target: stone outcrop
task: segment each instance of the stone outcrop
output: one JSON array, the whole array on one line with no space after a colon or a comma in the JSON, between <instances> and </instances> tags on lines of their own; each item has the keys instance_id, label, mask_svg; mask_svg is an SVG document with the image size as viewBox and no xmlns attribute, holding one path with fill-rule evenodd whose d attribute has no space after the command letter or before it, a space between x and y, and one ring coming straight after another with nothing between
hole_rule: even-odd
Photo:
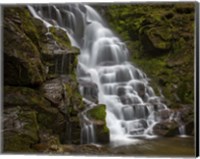
<instances>
[{"instance_id":1,"label":"stone outcrop","mask_svg":"<svg viewBox=\"0 0 200 159\"><path fill-rule=\"evenodd\" d=\"M3 27L4 39L3 43L4 61L4 105L3 140L4 138L3 152L33 152L37 151L37 147L43 147L63 143L67 143L80 144L80 124L78 114L84 107L81 96L78 91L78 84L74 73L77 63L77 59L76 58L79 53L79 50L71 46L69 39L64 31L51 27L48 31L44 24L39 20L32 17L26 7L23 6L19 7L3 7L4 16Z\"/></svg>"},{"instance_id":2,"label":"stone outcrop","mask_svg":"<svg viewBox=\"0 0 200 159\"><path fill-rule=\"evenodd\" d=\"M40 53L37 46L35 45L33 41L28 35L26 31L25 29L24 31L25 12L24 12L18 8L8 8L4 8L3 35L4 39L3 43L4 59L4 68L6 68L6 71L4 71L4 83L7 85L21 85L25 86L30 85L37 85L42 83L46 78L45 69L40 59ZM26 20L29 22L26 22L28 27L32 29L33 25L29 19L31 15L27 15Z\"/></svg>"}]
</instances>

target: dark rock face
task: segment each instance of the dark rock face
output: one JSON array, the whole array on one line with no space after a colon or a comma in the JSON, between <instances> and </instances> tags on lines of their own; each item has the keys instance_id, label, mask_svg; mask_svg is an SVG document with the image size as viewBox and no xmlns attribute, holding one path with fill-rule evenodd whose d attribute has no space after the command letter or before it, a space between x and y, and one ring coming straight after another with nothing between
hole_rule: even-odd
<instances>
[{"instance_id":1,"label":"dark rock face","mask_svg":"<svg viewBox=\"0 0 200 159\"><path fill-rule=\"evenodd\" d=\"M17 153L24 152L33 152L33 151L30 146L39 142L38 131L38 126L36 114L37 112L29 108L25 108L26 110L25 112L21 107L17 106L16 107L5 109L4 114L4 125L3 137L4 141L3 143L4 151L9 152L19 152Z\"/></svg>"},{"instance_id":2,"label":"dark rock face","mask_svg":"<svg viewBox=\"0 0 200 159\"><path fill-rule=\"evenodd\" d=\"M76 67L77 63L76 58L79 53L79 50L75 48L70 45L69 39L66 33L62 30L57 28L51 27L48 33L47 32L40 36L46 36L47 37L40 41L41 48L41 52L42 60L46 67L47 73L51 75L54 74L70 74L70 72L73 72Z\"/></svg>"},{"instance_id":3,"label":"dark rock face","mask_svg":"<svg viewBox=\"0 0 200 159\"><path fill-rule=\"evenodd\" d=\"M4 83L10 85L37 85L42 83L46 78L46 76L44 68L40 59L40 54L37 47L36 47L32 41L23 30L22 30L15 17L9 17L11 16L9 12L13 12L11 11L13 10L4 8L4 10L5 16L3 26L4 24L4 44L4 68L6 68L6 71L4 71ZM21 20L19 16L19 20ZM30 18L30 14L29 17L27 18ZM14 18L15 20L12 19Z\"/></svg>"},{"instance_id":4,"label":"dark rock face","mask_svg":"<svg viewBox=\"0 0 200 159\"><path fill-rule=\"evenodd\" d=\"M71 46L69 39L65 33L61 29L50 28L49 34L47 29L41 21L32 17L27 8L22 6L23 7L7 7L3 8L4 16L3 26L4 40L3 42L4 46L3 50L4 54L4 106L3 131L4 143L3 152L33 152L43 150L40 152L45 152L47 147L52 151L61 143L67 143L80 144L80 124L78 114L84 107L81 96L78 91L78 84L75 77L74 72L77 62L76 58L79 53L79 51ZM61 73L66 75L59 77Z\"/></svg>"}]
</instances>

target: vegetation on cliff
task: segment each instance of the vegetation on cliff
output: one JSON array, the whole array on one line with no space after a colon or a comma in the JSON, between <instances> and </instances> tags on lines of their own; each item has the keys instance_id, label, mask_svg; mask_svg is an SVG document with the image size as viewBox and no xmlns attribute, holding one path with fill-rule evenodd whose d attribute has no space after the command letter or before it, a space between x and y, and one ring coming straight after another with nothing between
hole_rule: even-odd
<instances>
[{"instance_id":1,"label":"vegetation on cliff","mask_svg":"<svg viewBox=\"0 0 200 159\"><path fill-rule=\"evenodd\" d=\"M194 102L194 28L194 18L195 3L154 3L146 4L138 3L136 4L122 4L102 5L105 7L97 6L96 7L99 11L106 19L108 23L125 42L130 50L131 61L145 72L151 80L150 82L156 91L156 95L164 95L168 101L167 105L172 108L182 107L184 105L189 105L193 106Z\"/></svg>"},{"instance_id":2,"label":"vegetation on cliff","mask_svg":"<svg viewBox=\"0 0 200 159\"><path fill-rule=\"evenodd\" d=\"M190 134L194 135L194 90L195 92L194 83L194 39L194 35L195 3L147 3L149 4L141 3L132 3L128 4L109 4L93 5L106 20L108 24L120 38L124 41L128 48L130 53L130 61L145 72L150 79L149 82L158 96L164 97L164 101L167 106L176 112L177 108L181 113L181 118L184 122L186 126L186 132ZM173 134L177 134L177 127L172 129L174 125L169 128L167 123L162 125L169 130L170 134L173 130Z\"/></svg>"},{"instance_id":3,"label":"vegetation on cliff","mask_svg":"<svg viewBox=\"0 0 200 159\"><path fill-rule=\"evenodd\" d=\"M66 33L57 28L51 27L49 33L42 21L33 18L28 10L25 6L21 6L17 7L3 7L4 17L3 25L4 39L3 43L4 59L4 110L3 137L4 141L3 150L5 152L44 152L61 143L67 143L80 144L80 124L78 114L84 107L81 96L78 91L78 84L74 73L77 63L77 56L79 53L78 49L72 47ZM58 64L64 56L66 62L59 65ZM60 77L59 74L66 74L66 77ZM63 70L59 72L60 67L64 67Z\"/></svg>"}]
</instances>

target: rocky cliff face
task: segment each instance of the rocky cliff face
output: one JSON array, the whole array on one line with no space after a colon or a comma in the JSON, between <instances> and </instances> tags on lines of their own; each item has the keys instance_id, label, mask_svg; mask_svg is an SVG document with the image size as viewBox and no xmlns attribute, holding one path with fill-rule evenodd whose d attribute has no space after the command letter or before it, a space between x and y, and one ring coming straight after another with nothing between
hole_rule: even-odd
<instances>
[{"instance_id":1,"label":"rocky cliff face","mask_svg":"<svg viewBox=\"0 0 200 159\"><path fill-rule=\"evenodd\" d=\"M127 4L93 5L107 21L110 26L125 42L129 49L131 61L146 73L151 80L150 83L153 87L157 95L164 96L166 105L172 109L181 109L181 112L188 112L186 113L182 113L182 118L184 118L187 126L195 125L190 123L194 120L194 66L194 35L195 3L149 3L145 4L141 3L135 4ZM190 134L193 134L192 130Z\"/></svg>"},{"instance_id":2,"label":"rocky cliff face","mask_svg":"<svg viewBox=\"0 0 200 159\"><path fill-rule=\"evenodd\" d=\"M77 63L77 55L79 54L79 50L71 46L69 39L63 31L57 28L52 27L48 30L41 21L32 17L25 6L11 7L3 7L4 18L3 16L3 41L4 63L4 93L3 141L3 151L6 152L43 152L51 149L55 150L57 145L65 143L78 144L80 143L80 124L78 114L84 108L84 104L78 90L78 84L76 79L75 70Z\"/></svg>"}]
</instances>

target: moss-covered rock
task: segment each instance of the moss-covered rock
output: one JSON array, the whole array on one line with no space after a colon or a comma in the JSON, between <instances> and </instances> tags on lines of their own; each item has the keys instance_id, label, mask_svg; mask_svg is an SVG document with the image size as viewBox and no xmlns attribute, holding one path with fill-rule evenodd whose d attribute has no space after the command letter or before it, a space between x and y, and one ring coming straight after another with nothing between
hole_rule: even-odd
<instances>
[{"instance_id":1,"label":"moss-covered rock","mask_svg":"<svg viewBox=\"0 0 200 159\"><path fill-rule=\"evenodd\" d=\"M56 134L62 139L64 135L65 131L65 127L66 123L64 115L57 108L52 106L52 105L49 101L45 99L45 97L43 93L33 89L24 87L17 87L5 86L4 91L4 108L6 109L10 107L14 108L20 106L18 107L23 108L24 113L26 113L26 109L30 109L35 111L37 115L36 119L38 123L39 129L38 131L51 130L51 133Z\"/></svg>"},{"instance_id":2,"label":"moss-covered rock","mask_svg":"<svg viewBox=\"0 0 200 159\"><path fill-rule=\"evenodd\" d=\"M159 27L153 26L150 27L142 28L140 32L140 38L144 52L147 53L151 54L153 55L166 53L170 49L172 45L171 41L172 37L172 32L171 34L170 26L161 26Z\"/></svg>"},{"instance_id":3,"label":"moss-covered rock","mask_svg":"<svg viewBox=\"0 0 200 159\"><path fill-rule=\"evenodd\" d=\"M13 108L6 108L4 111L4 120L3 127L4 125L3 138L4 139L3 146L3 152L12 152L23 153L34 152L34 151L31 146L36 143L39 142L39 138L38 134L39 126L37 120L37 112L27 107L25 111L24 108L19 107L15 107Z\"/></svg>"},{"instance_id":4,"label":"moss-covered rock","mask_svg":"<svg viewBox=\"0 0 200 159\"><path fill-rule=\"evenodd\" d=\"M80 94L78 90L78 84L76 80L76 76L74 75L69 75L71 76L67 76L67 78L63 79L64 88L66 99L65 99L67 115L68 121L67 128L69 131L67 137L66 135L67 143L80 144L81 140L80 138L81 136L81 128L79 116L78 114L85 109L85 105L82 100L82 96Z\"/></svg>"},{"instance_id":5,"label":"moss-covered rock","mask_svg":"<svg viewBox=\"0 0 200 159\"><path fill-rule=\"evenodd\" d=\"M3 40L4 48L4 68L6 68L6 71L4 71L4 83L11 85L24 85L22 86L31 85L37 85L42 83L46 78L44 67L40 59L40 53L36 45L28 35L31 35L32 38L37 39L37 34L32 25L27 22L27 26L30 26L30 28L26 27L26 31L24 28L24 21L21 19L29 19L30 17L28 10L19 7L13 8L9 8L5 7L4 10L5 16L4 14L4 19L3 23L4 27L4 42Z\"/></svg>"},{"instance_id":6,"label":"moss-covered rock","mask_svg":"<svg viewBox=\"0 0 200 159\"><path fill-rule=\"evenodd\" d=\"M75 68L76 68L77 55L79 54L79 50L76 48L71 46L69 38L66 32L60 28L55 27L51 27L48 29L50 30L40 34L41 38L42 37L40 41L39 40L40 50L41 48L42 61L46 68L48 74L49 74L51 77L54 73L55 75L66 74L64 75L73 73ZM44 23L42 27L42 24L41 27L45 28Z\"/></svg>"},{"instance_id":7,"label":"moss-covered rock","mask_svg":"<svg viewBox=\"0 0 200 159\"><path fill-rule=\"evenodd\" d=\"M99 105L98 105L87 111L87 115L90 119L93 125L94 125L96 137L96 141L97 143L101 143L105 144L109 143L110 138L109 137L109 130L106 124L106 106L102 104L101 104Z\"/></svg>"},{"instance_id":8,"label":"moss-covered rock","mask_svg":"<svg viewBox=\"0 0 200 159\"><path fill-rule=\"evenodd\" d=\"M30 107L40 111L55 112L57 111L52 107L51 108L51 103L46 100L43 96L43 94L36 90L26 87L21 87L5 86L4 89L4 106L6 107L10 107L10 106L14 107L19 106L26 107Z\"/></svg>"},{"instance_id":9,"label":"moss-covered rock","mask_svg":"<svg viewBox=\"0 0 200 159\"><path fill-rule=\"evenodd\" d=\"M95 120L99 121L97 120L104 121L105 121L106 115L106 106L104 105L98 105L88 111L88 114L91 119Z\"/></svg>"},{"instance_id":10,"label":"moss-covered rock","mask_svg":"<svg viewBox=\"0 0 200 159\"><path fill-rule=\"evenodd\" d=\"M6 125L13 119L7 119L16 113L17 117L12 117L17 121L14 124L14 131L10 131L5 135L4 142L4 152L27 152L40 151L39 148L43 147L42 152L46 151L54 151L56 144L57 146L61 143L67 143L80 144L80 124L78 114L84 107L81 96L78 92L78 84L75 76L75 69L77 65L77 55L79 54L79 50L71 46L70 41L65 31L54 27L47 29L41 20L32 17L27 7L23 6L6 6L3 8L4 16L3 26L4 28L4 39L3 43L4 47L3 51L4 51L4 106L6 118L3 129L7 129ZM70 74L70 76L66 78L51 79L59 76L61 74ZM13 112L7 110L19 108L20 112L13 113ZM18 128L21 124L23 129L24 132L19 133ZM33 126L32 131L30 126L32 122ZM24 126L27 121L28 126ZM35 131L35 127L37 127L37 131ZM20 118L18 120L18 113Z\"/></svg>"}]
</instances>

